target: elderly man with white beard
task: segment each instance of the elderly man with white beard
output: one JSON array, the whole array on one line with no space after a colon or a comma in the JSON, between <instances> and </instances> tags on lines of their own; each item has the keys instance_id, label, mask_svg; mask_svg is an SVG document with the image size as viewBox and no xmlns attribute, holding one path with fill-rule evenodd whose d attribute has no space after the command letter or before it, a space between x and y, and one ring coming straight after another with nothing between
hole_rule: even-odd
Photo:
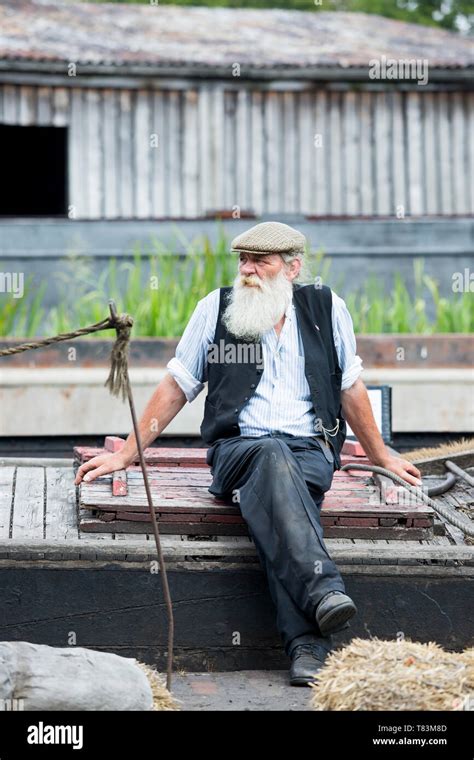
<instances>
[{"instance_id":1,"label":"elderly man with white beard","mask_svg":"<svg viewBox=\"0 0 474 760\"><path fill-rule=\"evenodd\" d=\"M356 608L326 547L320 522L320 509L326 492L330 489L335 470L341 467L340 453L346 436L346 419L372 462L396 473L412 484L420 485L420 472L412 463L389 454L378 430L364 383L351 318L343 300L325 284L298 285L307 240L299 231L283 223L264 221L233 239L230 251L239 255L239 271L232 287L217 288L198 302L162 380L149 402L139 424L144 447L150 445L187 402L192 402L208 382L201 436L208 445L207 458L213 478L209 491L218 497L237 499L255 545L276 610L276 623L287 655L291 658L290 685L310 685L332 646L332 634L347 628ZM120 452L98 456L79 467L76 484L129 466L138 456L133 432Z\"/></svg>"}]
</instances>

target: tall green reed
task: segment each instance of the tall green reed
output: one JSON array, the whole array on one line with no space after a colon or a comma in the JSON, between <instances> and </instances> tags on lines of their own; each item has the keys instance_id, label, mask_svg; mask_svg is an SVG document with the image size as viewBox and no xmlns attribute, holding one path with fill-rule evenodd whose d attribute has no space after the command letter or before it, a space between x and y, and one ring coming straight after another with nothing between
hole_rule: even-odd
<instances>
[{"instance_id":1,"label":"tall green reed","mask_svg":"<svg viewBox=\"0 0 474 760\"><path fill-rule=\"evenodd\" d=\"M103 319L108 313L108 299L114 299L119 312L127 312L135 318L133 336L177 337L181 335L198 301L216 288L232 284L237 272L237 257L229 254L228 242L220 225L216 242L213 247L206 235L188 241L177 226L175 230L176 244L182 246L185 253L179 256L174 254L175 241L167 248L155 237L144 252L138 243L132 247L132 260L123 262L111 258L98 278L94 273L93 260L71 254L62 259L55 275L55 284L59 295L55 306L47 312L44 303L47 282L42 282L35 289L31 275L26 281L24 299L12 299L9 294L0 294L0 336L29 337L65 332ZM354 290L344 287L344 277L331 275L332 260L320 250L308 255L302 282L314 281L317 276L337 292L345 292L345 300L352 317L356 333L468 333L474 329L474 300L470 292L454 293L449 299L441 296L437 281L425 273L422 259L413 260L413 296L399 273L395 273L386 290L380 280L371 273L362 286ZM434 319L428 319L428 306L435 311ZM97 333L95 337L105 337L106 333Z\"/></svg>"}]
</instances>

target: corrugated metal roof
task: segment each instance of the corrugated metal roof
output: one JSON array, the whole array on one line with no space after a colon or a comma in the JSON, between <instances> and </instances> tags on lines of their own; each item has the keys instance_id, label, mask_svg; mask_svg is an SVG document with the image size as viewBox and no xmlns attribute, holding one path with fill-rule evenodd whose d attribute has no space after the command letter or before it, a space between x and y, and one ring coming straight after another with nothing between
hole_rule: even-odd
<instances>
[{"instance_id":1,"label":"corrugated metal roof","mask_svg":"<svg viewBox=\"0 0 474 760\"><path fill-rule=\"evenodd\" d=\"M29 60L122 66L129 64L175 67L183 66L220 67L240 63L244 75L246 68L295 69L316 66L367 67L369 60L383 55L393 59L425 58L433 68L467 67L474 64L473 40L440 29L410 24L368 14L339 12L306 12L275 9L264 10L150 5L93 4L38 0L0 0L0 59Z\"/></svg>"}]
</instances>

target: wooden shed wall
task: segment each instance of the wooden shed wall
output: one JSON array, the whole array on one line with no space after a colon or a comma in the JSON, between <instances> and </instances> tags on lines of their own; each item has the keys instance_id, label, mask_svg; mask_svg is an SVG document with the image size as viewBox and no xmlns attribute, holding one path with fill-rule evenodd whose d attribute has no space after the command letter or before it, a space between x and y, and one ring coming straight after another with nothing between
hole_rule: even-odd
<instances>
[{"instance_id":1,"label":"wooden shed wall","mask_svg":"<svg viewBox=\"0 0 474 760\"><path fill-rule=\"evenodd\" d=\"M321 90L274 90L255 87L229 87L227 83L192 83L182 89L137 89L0 85L0 124L67 126L69 154L68 185L74 219L199 217L214 209L230 209L234 206L260 214L295 213L313 215L396 215L400 208L408 215L473 213L474 209L474 141L474 93L425 90L407 91ZM153 135L158 136L158 147L153 146Z\"/></svg>"}]
</instances>

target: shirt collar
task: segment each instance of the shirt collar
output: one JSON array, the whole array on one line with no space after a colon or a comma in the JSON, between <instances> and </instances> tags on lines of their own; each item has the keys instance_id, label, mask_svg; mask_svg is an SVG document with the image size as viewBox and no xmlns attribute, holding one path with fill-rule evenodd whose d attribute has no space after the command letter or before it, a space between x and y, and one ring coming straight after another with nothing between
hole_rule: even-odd
<instances>
[{"instance_id":1,"label":"shirt collar","mask_svg":"<svg viewBox=\"0 0 474 760\"><path fill-rule=\"evenodd\" d=\"M294 308L293 297L292 295L292 297L287 308L285 312L285 317L291 320L292 318Z\"/></svg>"}]
</instances>

